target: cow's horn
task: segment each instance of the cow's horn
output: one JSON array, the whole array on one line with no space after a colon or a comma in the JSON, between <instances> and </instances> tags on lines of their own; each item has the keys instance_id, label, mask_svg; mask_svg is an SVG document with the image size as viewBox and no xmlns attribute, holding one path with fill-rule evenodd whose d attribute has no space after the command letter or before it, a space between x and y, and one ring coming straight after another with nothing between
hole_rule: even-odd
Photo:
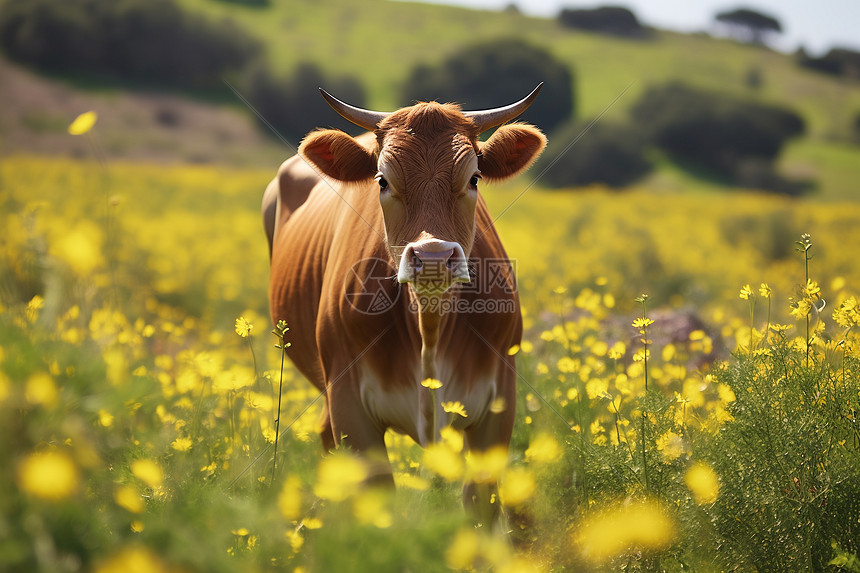
<instances>
[{"instance_id":1,"label":"cow's horn","mask_svg":"<svg viewBox=\"0 0 860 573\"><path fill-rule=\"evenodd\" d=\"M478 132L483 132L491 128L502 124L515 118L523 113L534 102L543 85L542 81L530 94L523 99L510 105L494 109L478 111L468 111L463 113L467 116L471 118L478 128Z\"/></svg>"},{"instance_id":2,"label":"cow's horn","mask_svg":"<svg viewBox=\"0 0 860 573\"><path fill-rule=\"evenodd\" d=\"M370 131L376 130L379 123L383 121L390 114L388 113L367 110L352 106L336 98L321 88L319 88L320 93L326 101L337 113L350 122Z\"/></svg>"}]
</instances>

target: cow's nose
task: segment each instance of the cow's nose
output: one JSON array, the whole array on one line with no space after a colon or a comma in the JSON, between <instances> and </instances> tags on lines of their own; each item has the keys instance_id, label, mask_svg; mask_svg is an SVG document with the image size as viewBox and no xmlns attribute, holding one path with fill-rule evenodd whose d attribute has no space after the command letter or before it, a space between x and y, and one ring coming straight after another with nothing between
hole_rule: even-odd
<instances>
[{"instance_id":1,"label":"cow's nose","mask_svg":"<svg viewBox=\"0 0 860 573\"><path fill-rule=\"evenodd\" d=\"M417 273L439 271L449 272L452 268L454 256L454 248L438 251L426 250L425 248L413 247L411 252L412 256L412 263L414 268Z\"/></svg>"},{"instance_id":2,"label":"cow's nose","mask_svg":"<svg viewBox=\"0 0 860 573\"><path fill-rule=\"evenodd\" d=\"M398 281L402 283L412 283L417 289L431 288L435 290L446 290L455 282L469 282L469 275L464 253L462 248L458 243L429 239L407 245L401 257L398 274Z\"/></svg>"}]
</instances>

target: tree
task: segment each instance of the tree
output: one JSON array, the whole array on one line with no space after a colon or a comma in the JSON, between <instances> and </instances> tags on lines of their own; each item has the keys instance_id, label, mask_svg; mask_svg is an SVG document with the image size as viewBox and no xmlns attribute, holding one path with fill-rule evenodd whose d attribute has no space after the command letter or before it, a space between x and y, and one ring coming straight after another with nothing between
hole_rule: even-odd
<instances>
[{"instance_id":1,"label":"tree","mask_svg":"<svg viewBox=\"0 0 860 573\"><path fill-rule=\"evenodd\" d=\"M224 75L236 72L246 65L260 51L260 44L230 20L214 21L183 11L174 0L62 0L7 0L0 4L0 45L10 58L47 70L79 73L146 82L166 83L186 87L220 87Z\"/></svg>"},{"instance_id":2,"label":"tree","mask_svg":"<svg viewBox=\"0 0 860 573\"><path fill-rule=\"evenodd\" d=\"M537 105L533 106L523 114L522 118L549 132L572 115L574 106L573 87L573 74L565 63L558 60L548 52L518 39L498 39L481 44L468 46L452 54L438 66L420 65L413 69L402 88L401 104L406 105L429 100L461 103L472 109L492 108L519 100L531 91L538 83L545 82Z\"/></svg>"},{"instance_id":3,"label":"tree","mask_svg":"<svg viewBox=\"0 0 860 573\"><path fill-rule=\"evenodd\" d=\"M356 132L356 127L336 114L320 95L318 88L323 87L340 99L360 107L364 105L365 95L362 86L356 79L349 77L331 78L325 76L317 66L306 63L298 66L289 78L284 79L273 77L267 68L259 68L249 71L243 83L245 96L266 122L273 127L292 145L296 145L309 131L319 127L333 127L349 132Z\"/></svg>"},{"instance_id":4,"label":"tree","mask_svg":"<svg viewBox=\"0 0 860 573\"><path fill-rule=\"evenodd\" d=\"M535 167L536 172L543 174L541 182L559 188L583 186L598 183L617 188L628 185L651 171L652 165L644 156L645 141L633 126L597 123L585 132L586 125L572 122L560 128L553 134L548 147Z\"/></svg>"},{"instance_id":5,"label":"tree","mask_svg":"<svg viewBox=\"0 0 860 573\"><path fill-rule=\"evenodd\" d=\"M632 38L640 38L646 35L646 30L632 11L628 8L616 6L605 6L592 9L563 9L560 13L558 18L562 26L597 33Z\"/></svg>"},{"instance_id":6,"label":"tree","mask_svg":"<svg viewBox=\"0 0 860 573\"><path fill-rule=\"evenodd\" d=\"M782 33L782 26L776 18L750 9L740 8L735 10L718 13L716 17L717 22L726 25L729 34L741 41L756 44L766 44L765 40L772 34Z\"/></svg>"},{"instance_id":7,"label":"tree","mask_svg":"<svg viewBox=\"0 0 860 573\"><path fill-rule=\"evenodd\" d=\"M855 78L860 78L860 52L841 48L833 48L828 53L821 57L815 58L808 56L803 49L799 50L796 56L796 59L799 65L821 72L839 76Z\"/></svg>"},{"instance_id":8,"label":"tree","mask_svg":"<svg viewBox=\"0 0 860 573\"><path fill-rule=\"evenodd\" d=\"M703 168L735 182L748 181L768 183L776 180L767 177L763 169L771 166L787 141L803 133L805 126L802 118L792 111L780 107L746 101L673 83L647 90L631 110L632 119L645 131L647 138L677 160Z\"/></svg>"}]
</instances>

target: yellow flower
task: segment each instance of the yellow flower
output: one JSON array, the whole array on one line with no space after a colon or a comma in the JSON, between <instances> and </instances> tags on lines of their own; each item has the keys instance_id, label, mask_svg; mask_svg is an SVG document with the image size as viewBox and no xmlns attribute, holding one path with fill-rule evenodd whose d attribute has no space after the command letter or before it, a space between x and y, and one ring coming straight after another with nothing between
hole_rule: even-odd
<instances>
[{"instance_id":1,"label":"yellow flower","mask_svg":"<svg viewBox=\"0 0 860 573\"><path fill-rule=\"evenodd\" d=\"M514 507L521 505L533 496L536 489L536 485L533 473L526 468L516 467L509 470L506 474L500 488L500 495L503 504Z\"/></svg>"},{"instance_id":2,"label":"yellow flower","mask_svg":"<svg viewBox=\"0 0 860 573\"><path fill-rule=\"evenodd\" d=\"M654 320L645 317L641 317L633 320L632 326L636 328L643 329L650 325L654 323Z\"/></svg>"},{"instance_id":3,"label":"yellow flower","mask_svg":"<svg viewBox=\"0 0 860 573\"><path fill-rule=\"evenodd\" d=\"M99 424L106 428L110 427L114 421L114 416L109 412L101 408L98 413Z\"/></svg>"},{"instance_id":4,"label":"yellow flower","mask_svg":"<svg viewBox=\"0 0 860 573\"><path fill-rule=\"evenodd\" d=\"M498 446L483 452L473 450L467 453L466 459L467 463L467 480L478 483L496 483L500 478L507 466L507 460L508 456L506 447Z\"/></svg>"},{"instance_id":5,"label":"yellow flower","mask_svg":"<svg viewBox=\"0 0 860 573\"><path fill-rule=\"evenodd\" d=\"M651 503L638 504L634 503L588 517L584 521L576 531L575 542L584 558L593 562L601 562L630 550L638 549L655 550L666 548L671 544L675 536L673 522L659 507Z\"/></svg>"},{"instance_id":6,"label":"yellow flower","mask_svg":"<svg viewBox=\"0 0 860 573\"><path fill-rule=\"evenodd\" d=\"M616 360L624 356L626 352L626 345L622 341L618 341L608 350L607 356L611 359Z\"/></svg>"},{"instance_id":7,"label":"yellow flower","mask_svg":"<svg viewBox=\"0 0 860 573\"><path fill-rule=\"evenodd\" d=\"M25 387L25 395L27 402L36 405L41 405L50 408L57 404L59 393L52 377L47 372L36 372L27 379Z\"/></svg>"},{"instance_id":8,"label":"yellow flower","mask_svg":"<svg viewBox=\"0 0 860 573\"><path fill-rule=\"evenodd\" d=\"M471 528L460 530L446 551L446 561L450 568L458 570L471 569L474 562L478 555L479 549L479 540L477 531Z\"/></svg>"},{"instance_id":9,"label":"yellow flower","mask_svg":"<svg viewBox=\"0 0 860 573\"><path fill-rule=\"evenodd\" d=\"M314 492L318 497L334 501L341 501L353 495L364 481L367 476L367 469L363 461L347 453L335 453L325 458L319 465L317 471L317 481L314 487Z\"/></svg>"},{"instance_id":10,"label":"yellow flower","mask_svg":"<svg viewBox=\"0 0 860 573\"><path fill-rule=\"evenodd\" d=\"M175 440L171 443L171 447L175 450L181 452L186 452L190 450L192 446L192 440L187 437L180 437Z\"/></svg>"},{"instance_id":11,"label":"yellow flower","mask_svg":"<svg viewBox=\"0 0 860 573\"><path fill-rule=\"evenodd\" d=\"M808 316L812 309L812 304L807 298L791 302L791 306L790 315L797 320L801 320Z\"/></svg>"},{"instance_id":12,"label":"yellow flower","mask_svg":"<svg viewBox=\"0 0 860 573\"><path fill-rule=\"evenodd\" d=\"M464 438L463 433L449 426L446 426L440 430L440 435L442 442L456 452L462 452L464 445Z\"/></svg>"},{"instance_id":13,"label":"yellow flower","mask_svg":"<svg viewBox=\"0 0 860 573\"><path fill-rule=\"evenodd\" d=\"M809 278L806 285L804 289L804 293L807 297L816 298L820 298L820 288L817 282Z\"/></svg>"},{"instance_id":14,"label":"yellow flower","mask_svg":"<svg viewBox=\"0 0 860 573\"><path fill-rule=\"evenodd\" d=\"M395 482L398 488L404 488L413 489L419 491L425 491L430 488L430 483L426 480L413 474L400 472L394 474Z\"/></svg>"},{"instance_id":15,"label":"yellow flower","mask_svg":"<svg viewBox=\"0 0 860 573\"><path fill-rule=\"evenodd\" d=\"M761 283L759 290L759 294L764 298L770 299L773 294L773 289L766 283Z\"/></svg>"},{"instance_id":16,"label":"yellow flower","mask_svg":"<svg viewBox=\"0 0 860 573\"><path fill-rule=\"evenodd\" d=\"M741 289L739 295L740 299L749 300L754 294L749 284L745 284Z\"/></svg>"},{"instance_id":17,"label":"yellow flower","mask_svg":"<svg viewBox=\"0 0 860 573\"><path fill-rule=\"evenodd\" d=\"M145 510L145 505L143 500L136 490L130 486L121 486L115 491L114 496L115 502L121 507L132 513L141 513Z\"/></svg>"},{"instance_id":18,"label":"yellow flower","mask_svg":"<svg viewBox=\"0 0 860 573\"><path fill-rule=\"evenodd\" d=\"M446 402L442 402L441 405L443 409L446 413L451 413L459 415L465 418L468 417L467 413L464 406L461 402L457 401L448 401Z\"/></svg>"},{"instance_id":19,"label":"yellow flower","mask_svg":"<svg viewBox=\"0 0 860 573\"><path fill-rule=\"evenodd\" d=\"M656 440L656 446L659 451L661 451L663 458L668 461L675 460L683 454L685 449L685 445L683 439L679 435L672 431L668 431Z\"/></svg>"},{"instance_id":20,"label":"yellow flower","mask_svg":"<svg viewBox=\"0 0 860 573\"><path fill-rule=\"evenodd\" d=\"M78 470L71 458L65 454L53 451L41 453L34 453L26 457L21 463L18 469L18 484L22 490L36 497L51 501L58 501L68 497L77 490L79 479Z\"/></svg>"},{"instance_id":21,"label":"yellow flower","mask_svg":"<svg viewBox=\"0 0 860 573\"><path fill-rule=\"evenodd\" d=\"M298 553L301 549L304 543L304 539L299 531L295 529L288 529L286 532L286 537L290 544L293 553ZM297 568L294 573L298 572L299 568Z\"/></svg>"},{"instance_id":22,"label":"yellow flower","mask_svg":"<svg viewBox=\"0 0 860 573\"><path fill-rule=\"evenodd\" d=\"M464 470L464 462L462 456L451 448L447 443L441 442L432 444L425 449L423 453L423 461L425 466L431 471L439 475L449 481L456 481L462 478Z\"/></svg>"},{"instance_id":23,"label":"yellow flower","mask_svg":"<svg viewBox=\"0 0 860 573\"><path fill-rule=\"evenodd\" d=\"M95 569L95 573L167 573L168 569L158 556L148 549L140 546L125 547L118 553L103 563Z\"/></svg>"},{"instance_id":24,"label":"yellow flower","mask_svg":"<svg viewBox=\"0 0 860 573\"><path fill-rule=\"evenodd\" d=\"M80 276L87 277L97 268L103 264L102 248L103 240L103 234L100 228L93 223L82 220L69 230L51 246L51 254L64 261Z\"/></svg>"},{"instance_id":25,"label":"yellow flower","mask_svg":"<svg viewBox=\"0 0 860 573\"><path fill-rule=\"evenodd\" d=\"M164 476L162 469L155 461L147 459L140 459L132 462L131 466L131 470L134 475L153 489L160 487L162 485Z\"/></svg>"},{"instance_id":26,"label":"yellow flower","mask_svg":"<svg viewBox=\"0 0 860 573\"><path fill-rule=\"evenodd\" d=\"M713 503L717 499L720 487L718 479L711 466L703 462L697 462L688 469L684 477L685 483L692 493L695 500L698 504L708 504Z\"/></svg>"},{"instance_id":27,"label":"yellow flower","mask_svg":"<svg viewBox=\"0 0 860 573\"><path fill-rule=\"evenodd\" d=\"M644 349L640 349L636 351L632 359L636 362L642 362L650 358L651 356L650 350Z\"/></svg>"},{"instance_id":28,"label":"yellow flower","mask_svg":"<svg viewBox=\"0 0 860 573\"><path fill-rule=\"evenodd\" d=\"M421 382L421 385L431 390L435 390L441 388L443 384L439 380L432 378L427 378Z\"/></svg>"},{"instance_id":29,"label":"yellow flower","mask_svg":"<svg viewBox=\"0 0 860 573\"><path fill-rule=\"evenodd\" d=\"M506 402L504 397L496 397L490 405L489 409L491 413L498 414L504 412L506 409Z\"/></svg>"},{"instance_id":30,"label":"yellow flower","mask_svg":"<svg viewBox=\"0 0 860 573\"><path fill-rule=\"evenodd\" d=\"M301 515L302 498L301 485L301 481L299 477L291 474L285 481L277 501L278 507L284 518L290 521L296 521Z\"/></svg>"},{"instance_id":31,"label":"yellow flower","mask_svg":"<svg viewBox=\"0 0 860 573\"><path fill-rule=\"evenodd\" d=\"M562 453L561 447L552 435L548 433L540 432L532 439L528 448L525 452L525 457L527 461L532 462L545 463L557 461Z\"/></svg>"},{"instance_id":32,"label":"yellow flower","mask_svg":"<svg viewBox=\"0 0 860 573\"><path fill-rule=\"evenodd\" d=\"M860 307L857 300L854 296L851 296L842 303L838 308L834 310L832 315L835 322L846 329L860 324Z\"/></svg>"},{"instance_id":33,"label":"yellow flower","mask_svg":"<svg viewBox=\"0 0 860 573\"><path fill-rule=\"evenodd\" d=\"M244 338L248 337L251 333L253 326L250 322L241 316L236 319L235 324L235 332L240 336Z\"/></svg>"},{"instance_id":34,"label":"yellow flower","mask_svg":"<svg viewBox=\"0 0 860 573\"><path fill-rule=\"evenodd\" d=\"M567 356L562 356L557 362L557 367L560 372L567 373L571 373L576 372L579 368L580 364L575 360Z\"/></svg>"},{"instance_id":35,"label":"yellow flower","mask_svg":"<svg viewBox=\"0 0 860 573\"><path fill-rule=\"evenodd\" d=\"M360 523L373 525L378 528L383 529L391 527L393 520L393 516L390 510L390 499L384 492L377 490L369 490L361 493L354 498L353 503L353 512L356 518Z\"/></svg>"},{"instance_id":36,"label":"yellow flower","mask_svg":"<svg viewBox=\"0 0 860 573\"><path fill-rule=\"evenodd\" d=\"M68 133L72 135L82 135L90 131L95 124L98 118L96 112L92 111L88 111L78 115L68 128Z\"/></svg>"}]
</instances>

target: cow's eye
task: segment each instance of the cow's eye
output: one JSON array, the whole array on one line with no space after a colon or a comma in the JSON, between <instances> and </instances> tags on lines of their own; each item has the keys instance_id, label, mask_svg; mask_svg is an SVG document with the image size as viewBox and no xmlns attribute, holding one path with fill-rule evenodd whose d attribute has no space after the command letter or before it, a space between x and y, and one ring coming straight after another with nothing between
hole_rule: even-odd
<instances>
[{"instance_id":1,"label":"cow's eye","mask_svg":"<svg viewBox=\"0 0 860 573\"><path fill-rule=\"evenodd\" d=\"M480 175L474 174L476 175L473 175L469 182L469 186L472 188L477 188L479 180L482 179Z\"/></svg>"},{"instance_id":2,"label":"cow's eye","mask_svg":"<svg viewBox=\"0 0 860 573\"><path fill-rule=\"evenodd\" d=\"M380 176L377 179L380 189L380 191L385 191L388 187L388 183L387 181L384 177Z\"/></svg>"}]
</instances>

